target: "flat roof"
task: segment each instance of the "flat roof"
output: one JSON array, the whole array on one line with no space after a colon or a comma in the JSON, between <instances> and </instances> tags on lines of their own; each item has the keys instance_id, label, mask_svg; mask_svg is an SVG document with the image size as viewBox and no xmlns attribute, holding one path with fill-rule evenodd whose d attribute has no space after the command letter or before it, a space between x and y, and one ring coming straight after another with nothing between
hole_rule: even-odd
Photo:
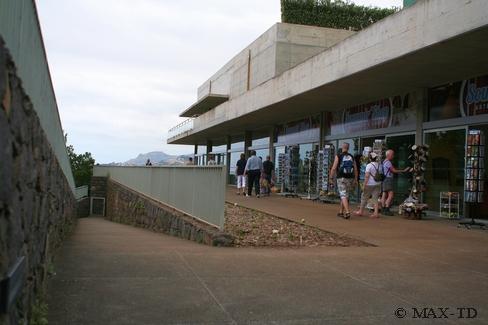
<instances>
[{"instance_id":1,"label":"flat roof","mask_svg":"<svg viewBox=\"0 0 488 325\"><path fill-rule=\"evenodd\" d=\"M198 116L212 109L229 100L229 96L220 94L207 94L180 114L180 117L193 117Z\"/></svg>"},{"instance_id":2,"label":"flat roof","mask_svg":"<svg viewBox=\"0 0 488 325\"><path fill-rule=\"evenodd\" d=\"M167 140L172 144L186 144L205 143L210 139L215 146L223 142L215 141L225 136L238 137L249 131L269 129L277 125L326 111L336 111L352 106L403 93L487 74L488 56L482 54L488 52L488 1L474 0L469 2L425 0L369 26L363 30L276 77L215 108L211 113L204 113L194 120L194 128L186 133Z\"/></svg>"}]
</instances>

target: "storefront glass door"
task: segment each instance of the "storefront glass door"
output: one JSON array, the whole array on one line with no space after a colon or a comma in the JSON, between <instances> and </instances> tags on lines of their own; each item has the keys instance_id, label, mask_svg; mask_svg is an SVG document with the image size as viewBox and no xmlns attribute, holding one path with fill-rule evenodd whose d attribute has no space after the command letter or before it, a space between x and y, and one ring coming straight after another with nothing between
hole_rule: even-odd
<instances>
[{"instance_id":1,"label":"storefront glass door","mask_svg":"<svg viewBox=\"0 0 488 325\"><path fill-rule=\"evenodd\" d=\"M440 192L459 192L461 200L460 211L463 211L462 205L463 203L462 199L464 195L465 148L466 136L466 128L451 130L441 130L430 132L426 132L424 136L424 143L430 146L429 150L430 154L427 163L425 177L427 184L427 190L424 194L424 200L429 206L429 210L439 212L439 206Z\"/></svg>"}]
</instances>

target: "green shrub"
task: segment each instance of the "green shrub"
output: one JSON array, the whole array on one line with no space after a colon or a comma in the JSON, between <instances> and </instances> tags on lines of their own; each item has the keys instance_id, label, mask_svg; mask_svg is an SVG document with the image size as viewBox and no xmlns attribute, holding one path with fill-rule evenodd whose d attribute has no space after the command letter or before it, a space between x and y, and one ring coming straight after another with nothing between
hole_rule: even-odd
<instances>
[{"instance_id":1,"label":"green shrub","mask_svg":"<svg viewBox=\"0 0 488 325\"><path fill-rule=\"evenodd\" d=\"M359 6L352 3L341 0L281 0L281 10L282 22L287 23L317 26L340 29L346 29L358 31L398 11L400 8L383 8Z\"/></svg>"}]
</instances>

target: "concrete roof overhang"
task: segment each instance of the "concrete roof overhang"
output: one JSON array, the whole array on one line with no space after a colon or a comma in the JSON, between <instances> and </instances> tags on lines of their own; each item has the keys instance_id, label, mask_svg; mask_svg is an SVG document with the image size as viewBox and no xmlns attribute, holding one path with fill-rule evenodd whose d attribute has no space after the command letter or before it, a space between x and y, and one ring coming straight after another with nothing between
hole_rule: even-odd
<instances>
[{"instance_id":1,"label":"concrete roof overhang","mask_svg":"<svg viewBox=\"0 0 488 325\"><path fill-rule=\"evenodd\" d=\"M210 110L227 101L228 101L229 97L228 95L214 94L207 94L179 115L182 117L193 117L198 116Z\"/></svg>"},{"instance_id":2,"label":"concrete roof overhang","mask_svg":"<svg viewBox=\"0 0 488 325\"><path fill-rule=\"evenodd\" d=\"M195 120L194 130L187 135L173 138L169 143L180 144L205 144L206 139L212 139L215 145L224 144L225 134L240 140L245 130L258 131L268 129L275 125L324 111L333 111L399 94L404 92L448 83L488 73L488 2L472 0L479 7L470 9L475 12L483 9L475 19L478 27L469 29L469 26L450 25L463 18L463 13L454 13L458 16L443 17L444 21L432 27L440 40L423 41L422 37L431 37L426 29L412 31L418 38L412 41L407 35L398 35L398 39L391 37L376 45L374 49L366 48L348 56L343 56L326 66L321 57L340 55L342 43L361 41L361 34L375 31L373 27L386 21L378 23L346 40L334 47L321 53L298 66L201 116ZM394 44L399 55L391 55L387 60L381 60L384 51L391 51ZM431 0L421 2L405 11L413 10L420 5L435 2ZM327 73L334 74L341 77L328 79ZM319 76L316 69L324 69ZM263 100L265 95L273 98ZM453 28L448 31L439 28ZM464 27L464 32L457 32ZM421 44L412 45L414 41ZM417 49L409 51L413 46ZM378 57L372 56L376 52ZM419 34L424 31L425 35Z\"/></svg>"}]
</instances>

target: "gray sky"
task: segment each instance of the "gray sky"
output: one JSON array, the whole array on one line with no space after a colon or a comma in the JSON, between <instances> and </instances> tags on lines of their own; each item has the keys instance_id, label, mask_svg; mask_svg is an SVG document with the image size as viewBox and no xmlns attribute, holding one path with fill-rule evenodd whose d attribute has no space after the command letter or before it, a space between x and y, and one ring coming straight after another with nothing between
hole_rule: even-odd
<instances>
[{"instance_id":1,"label":"gray sky","mask_svg":"<svg viewBox=\"0 0 488 325\"><path fill-rule=\"evenodd\" d=\"M166 134L168 129L182 121L177 115L195 101L197 88L232 57L280 19L279 0L137 0L38 0L37 4L63 127L68 134L68 142L74 145L77 152L90 151L98 162L126 161L140 153L152 151L163 151L173 154L192 153L192 147L166 145ZM386 7L401 6L403 0L354 0L358 4Z\"/></svg>"}]
</instances>

